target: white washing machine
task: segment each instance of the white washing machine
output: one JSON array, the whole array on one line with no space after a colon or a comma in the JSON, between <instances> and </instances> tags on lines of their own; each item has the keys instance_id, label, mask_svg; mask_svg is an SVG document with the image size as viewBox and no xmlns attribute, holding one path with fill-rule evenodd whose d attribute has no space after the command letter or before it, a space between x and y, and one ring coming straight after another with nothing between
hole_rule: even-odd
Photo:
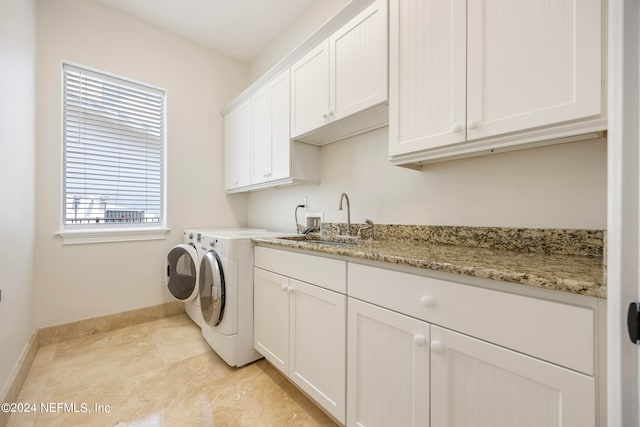
<instances>
[{"instance_id":1,"label":"white washing machine","mask_svg":"<svg viewBox=\"0 0 640 427\"><path fill-rule=\"evenodd\" d=\"M226 228L222 229L203 229L185 230L183 242L171 248L167 256L166 275L166 283L169 291L173 297L185 303L185 310L189 317L202 329L204 323L200 306L199 291L199 275L201 262L208 249L203 247L201 240L204 233L219 230L230 232L234 231L240 233L261 232L265 230L241 228Z\"/></svg>"},{"instance_id":2,"label":"white washing machine","mask_svg":"<svg viewBox=\"0 0 640 427\"><path fill-rule=\"evenodd\" d=\"M261 230L220 229L203 232L200 247L204 254L200 265L199 276L199 294L200 306L203 319L202 335L216 353L231 366L241 367L262 357L254 348L253 341L253 273L254 257L252 237L282 236L287 234Z\"/></svg>"},{"instance_id":3,"label":"white washing machine","mask_svg":"<svg viewBox=\"0 0 640 427\"><path fill-rule=\"evenodd\" d=\"M289 234L256 229L226 228L217 229L185 230L185 243L172 247L167 258L167 284L173 296L184 301L187 314L201 327L203 337L216 353L231 366L241 367L263 357L253 348L253 269L254 259L252 237L285 236Z\"/></svg>"}]
</instances>

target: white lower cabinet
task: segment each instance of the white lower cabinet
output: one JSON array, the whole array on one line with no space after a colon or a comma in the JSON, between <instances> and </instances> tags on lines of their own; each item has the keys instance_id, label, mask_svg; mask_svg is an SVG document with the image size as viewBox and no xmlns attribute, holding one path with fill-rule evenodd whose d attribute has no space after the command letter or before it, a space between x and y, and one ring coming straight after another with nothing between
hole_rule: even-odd
<instances>
[{"instance_id":1,"label":"white lower cabinet","mask_svg":"<svg viewBox=\"0 0 640 427\"><path fill-rule=\"evenodd\" d=\"M254 268L254 342L256 350L260 353L337 420L344 423L345 417L346 367L346 295L306 283L259 268Z\"/></svg>"},{"instance_id":2,"label":"white lower cabinet","mask_svg":"<svg viewBox=\"0 0 640 427\"><path fill-rule=\"evenodd\" d=\"M254 343L255 349L277 368L286 374L289 364L289 297L288 290L289 282L288 278L255 267L254 272Z\"/></svg>"},{"instance_id":3,"label":"white lower cabinet","mask_svg":"<svg viewBox=\"0 0 640 427\"><path fill-rule=\"evenodd\" d=\"M290 362L288 374L292 381L308 394L339 421L344 422L345 408L346 369L345 365L346 305L346 296L338 293L291 279L290 284L290 326L289 330L290 344Z\"/></svg>"},{"instance_id":4,"label":"white lower cabinet","mask_svg":"<svg viewBox=\"0 0 640 427\"><path fill-rule=\"evenodd\" d=\"M418 426L449 427L483 426L490 427L551 427L558 426L584 427L595 426L596 413L595 380L589 376L397 313L350 297L348 304L347 426Z\"/></svg>"},{"instance_id":5,"label":"white lower cabinet","mask_svg":"<svg viewBox=\"0 0 640 427\"><path fill-rule=\"evenodd\" d=\"M429 375L429 324L349 297L348 308L348 333L347 426L384 426L429 426L429 394L430 390Z\"/></svg>"},{"instance_id":6,"label":"white lower cabinet","mask_svg":"<svg viewBox=\"0 0 640 427\"><path fill-rule=\"evenodd\" d=\"M594 308L572 305L359 264L348 263L347 426L513 427L595 427L598 415L596 391Z\"/></svg>"},{"instance_id":7,"label":"white lower cabinet","mask_svg":"<svg viewBox=\"0 0 640 427\"><path fill-rule=\"evenodd\" d=\"M256 246L254 276L254 347L337 421L348 426L511 427L596 427L606 411L601 390L604 383L602 367L597 359L602 358L600 328L604 326L600 302L588 297L563 296L560 302L498 290L301 253Z\"/></svg>"},{"instance_id":8,"label":"white lower cabinet","mask_svg":"<svg viewBox=\"0 0 640 427\"><path fill-rule=\"evenodd\" d=\"M596 414L595 379L589 376L536 359L498 346L432 325L431 332L431 423L432 427L495 426L513 427L524 426L547 427L557 426L586 427L595 426Z\"/></svg>"}]
</instances>

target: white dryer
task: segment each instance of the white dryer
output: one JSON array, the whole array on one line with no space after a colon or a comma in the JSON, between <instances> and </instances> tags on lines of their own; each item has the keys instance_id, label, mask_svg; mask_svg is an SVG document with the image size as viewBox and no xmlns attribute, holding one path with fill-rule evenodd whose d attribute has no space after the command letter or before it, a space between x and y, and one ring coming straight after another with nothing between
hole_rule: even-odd
<instances>
[{"instance_id":1,"label":"white dryer","mask_svg":"<svg viewBox=\"0 0 640 427\"><path fill-rule=\"evenodd\" d=\"M203 251L200 267L198 274L200 307L203 320L202 335L216 353L231 366L243 366L262 357L254 348L253 341L253 269L254 259L252 237L271 236L281 236L285 233L254 230L219 229L203 233L199 248Z\"/></svg>"},{"instance_id":2,"label":"white dryer","mask_svg":"<svg viewBox=\"0 0 640 427\"><path fill-rule=\"evenodd\" d=\"M199 276L201 268L201 261L208 250L205 245L201 244L204 233L213 232L221 229L192 229L184 231L183 243L172 247L167 255L166 266L166 283L169 291L173 297L185 303L185 311L194 322L202 329L204 323L198 295L199 289ZM240 233L262 232L264 230L241 228L225 228L226 233L233 231Z\"/></svg>"}]
</instances>

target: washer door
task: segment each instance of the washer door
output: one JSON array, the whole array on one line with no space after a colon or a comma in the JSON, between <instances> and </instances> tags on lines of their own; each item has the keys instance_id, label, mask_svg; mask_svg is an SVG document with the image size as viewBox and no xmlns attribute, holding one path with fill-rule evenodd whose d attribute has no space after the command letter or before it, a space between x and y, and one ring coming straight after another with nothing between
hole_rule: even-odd
<instances>
[{"instance_id":1,"label":"washer door","mask_svg":"<svg viewBox=\"0 0 640 427\"><path fill-rule=\"evenodd\" d=\"M221 261L216 251L208 251L200 263L199 282L200 305L204 321L211 326L217 326L222 320L224 314L225 302L225 279Z\"/></svg>"},{"instance_id":2,"label":"washer door","mask_svg":"<svg viewBox=\"0 0 640 427\"><path fill-rule=\"evenodd\" d=\"M171 249L167 256L166 283L170 292L176 299L187 302L193 300L197 297L198 289L198 280L199 276L198 269L198 254L196 248L187 244L179 244Z\"/></svg>"}]
</instances>

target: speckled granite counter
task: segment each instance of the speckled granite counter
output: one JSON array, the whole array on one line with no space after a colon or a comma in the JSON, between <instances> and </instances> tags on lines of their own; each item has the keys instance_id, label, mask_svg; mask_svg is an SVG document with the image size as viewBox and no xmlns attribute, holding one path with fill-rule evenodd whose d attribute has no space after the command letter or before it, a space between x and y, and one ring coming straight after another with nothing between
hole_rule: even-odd
<instances>
[{"instance_id":1,"label":"speckled granite counter","mask_svg":"<svg viewBox=\"0 0 640 427\"><path fill-rule=\"evenodd\" d=\"M285 248L305 250L357 259L370 260L495 280L597 297L606 298L606 287L602 251L602 232L595 232L600 234L600 247L598 248L598 235L595 236L595 248L590 250L591 255L569 255L567 250L550 252L546 251L506 250L502 245L498 248L484 247L473 242L469 245L440 243L429 240L409 238L405 236L401 239L394 238L373 241L363 240L356 244L337 246L310 242L301 236L300 240L290 239L258 238L253 240L258 244ZM588 238L594 241L594 236L590 234Z\"/></svg>"}]
</instances>

